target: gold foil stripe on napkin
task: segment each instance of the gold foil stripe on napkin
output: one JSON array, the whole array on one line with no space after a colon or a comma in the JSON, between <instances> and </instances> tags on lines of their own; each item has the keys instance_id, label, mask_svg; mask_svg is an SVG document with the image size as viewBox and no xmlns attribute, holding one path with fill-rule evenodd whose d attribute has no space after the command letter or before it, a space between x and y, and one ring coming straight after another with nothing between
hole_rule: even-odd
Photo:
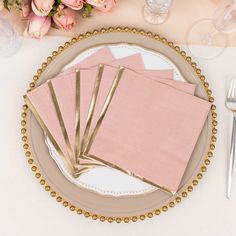
<instances>
[{"instance_id":1,"label":"gold foil stripe on napkin","mask_svg":"<svg viewBox=\"0 0 236 236\"><path fill-rule=\"evenodd\" d=\"M100 64L99 67L97 77L95 82L94 87L90 104L89 109L86 126L84 132L81 145L81 153L83 153L86 147L86 145L88 137L91 124L95 107L99 90L102 77L104 69L104 65Z\"/></svg>"},{"instance_id":2,"label":"gold foil stripe on napkin","mask_svg":"<svg viewBox=\"0 0 236 236\"><path fill-rule=\"evenodd\" d=\"M80 72L77 68L76 71L76 89L76 95L75 99L76 103L76 126L75 143L75 152L76 164L78 159L78 158L80 154L80 80L81 80L80 76Z\"/></svg>"},{"instance_id":3,"label":"gold foil stripe on napkin","mask_svg":"<svg viewBox=\"0 0 236 236\"><path fill-rule=\"evenodd\" d=\"M64 155L62 151L53 137L45 124L38 113L34 106L31 102L29 98L25 94L24 99L27 105L30 109L34 115L39 124L43 130L49 138L56 150L62 158L63 160L66 164L72 175L74 174L73 169L74 171L74 167L70 161L67 156Z\"/></svg>"},{"instance_id":4,"label":"gold foil stripe on napkin","mask_svg":"<svg viewBox=\"0 0 236 236\"><path fill-rule=\"evenodd\" d=\"M122 172L130 176L132 176L139 179L160 189L166 192L173 194L177 193L175 192L174 192L164 187L146 179L145 178L130 171L124 169L118 166L104 160L94 155L90 154L83 154L84 157L91 158L91 159L101 163L106 166L109 167L113 168Z\"/></svg>"},{"instance_id":5,"label":"gold foil stripe on napkin","mask_svg":"<svg viewBox=\"0 0 236 236\"><path fill-rule=\"evenodd\" d=\"M118 166L104 160L94 155L90 154L89 153L90 149L97 134L104 118L111 102L114 95L121 79L124 71L125 69L124 67L120 66L117 73L115 78L113 81L112 85L108 94L101 112L98 120L93 131L92 132L89 138L88 143L86 147L84 152L83 152L81 157L83 158L87 158L91 159L91 162L96 161L103 166L103 165L114 168L115 169L123 172L124 173L137 178L160 189L166 192L173 194L175 194L176 193L162 186L152 182L148 180L143 177L136 174L130 171L124 169ZM84 168L83 173L86 171Z\"/></svg>"},{"instance_id":6,"label":"gold foil stripe on napkin","mask_svg":"<svg viewBox=\"0 0 236 236\"><path fill-rule=\"evenodd\" d=\"M118 70L118 72L113 82L110 90L106 99L103 107L99 118L96 124L94 129L91 134L88 141L88 145L87 143L85 150L84 151L85 156L89 151L97 133L105 116L105 115L110 104L117 87L118 87L119 82L122 76L124 71L124 67L120 66Z\"/></svg>"},{"instance_id":7,"label":"gold foil stripe on napkin","mask_svg":"<svg viewBox=\"0 0 236 236\"><path fill-rule=\"evenodd\" d=\"M66 130L63 118L61 112L56 96L51 80L48 80L47 83L49 88L52 101L53 101L54 107L56 111L57 117L60 124L64 139L66 143L67 149L68 154L71 162L74 167L75 165L75 156L70 143L69 140L68 134Z\"/></svg>"}]
</instances>

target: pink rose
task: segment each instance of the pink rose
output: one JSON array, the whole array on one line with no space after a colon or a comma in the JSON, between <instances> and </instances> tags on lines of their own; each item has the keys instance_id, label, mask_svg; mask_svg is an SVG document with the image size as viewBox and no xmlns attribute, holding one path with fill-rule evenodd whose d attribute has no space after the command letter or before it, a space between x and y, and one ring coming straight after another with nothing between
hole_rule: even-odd
<instances>
[{"instance_id":1,"label":"pink rose","mask_svg":"<svg viewBox=\"0 0 236 236\"><path fill-rule=\"evenodd\" d=\"M76 15L75 11L69 8L65 8L63 9L59 9L59 10L53 17L54 22L55 22L58 27L65 30L69 30L73 28L76 23Z\"/></svg>"},{"instance_id":2,"label":"pink rose","mask_svg":"<svg viewBox=\"0 0 236 236\"><path fill-rule=\"evenodd\" d=\"M50 17L46 17L46 16L41 17L36 15L32 12L33 13L30 13L26 30L25 29L24 34L33 38L37 39L41 39L49 30L51 25L51 21Z\"/></svg>"},{"instance_id":3,"label":"pink rose","mask_svg":"<svg viewBox=\"0 0 236 236\"><path fill-rule=\"evenodd\" d=\"M87 0L87 2L93 6L94 6L94 8L102 12L108 12L112 10L116 5L117 0Z\"/></svg>"},{"instance_id":4,"label":"pink rose","mask_svg":"<svg viewBox=\"0 0 236 236\"><path fill-rule=\"evenodd\" d=\"M82 0L61 0L62 4L63 4L68 7L75 10L79 10L83 8L83 5L84 1Z\"/></svg>"},{"instance_id":5,"label":"pink rose","mask_svg":"<svg viewBox=\"0 0 236 236\"><path fill-rule=\"evenodd\" d=\"M52 9L53 5L55 2L55 0L32 0L31 6L34 13L39 16L47 16L50 12Z\"/></svg>"},{"instance_id":6,"label":"pink rose","mask_svg":"<svg viewBox=\"0 0 236 236\"><path fill-rule=\"evenodd\" d=\"M102 7L106 2L106 0L87 0L86 2L95 7Z\"/></svg>"}]
</instances>

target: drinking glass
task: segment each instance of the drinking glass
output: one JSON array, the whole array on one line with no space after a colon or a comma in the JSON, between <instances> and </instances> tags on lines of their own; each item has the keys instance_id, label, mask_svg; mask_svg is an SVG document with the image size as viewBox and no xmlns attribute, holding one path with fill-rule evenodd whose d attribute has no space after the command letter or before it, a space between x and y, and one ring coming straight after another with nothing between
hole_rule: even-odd
<instances>
[{"instance_id":1,"label":"drinking glass","mask_svg":"<svg viewBox=\"0 0 236 236\"><path fill-rule=\"evenodd\" d=\"M172 3L172 0L146 0L146 3L143 9L143 14L146 21L152 24L161 24L167 19L170 7Z\"/></svg>"},{"instance_id":2,"label":"drinking glass","mask_svg":"<svg viewBox=\"0 0 236 236\"><path fill-rule=\"evenodd\" d=\"M223 3L216 11L212 19L203 19L193 24L189 31L187 35L187 43L188 47L192 54L196 56L201 58L210 59L214 58L219 55L226 49L227 43L228 34L232 33L236 31L236 0L228 0ZM198 43L209 46L215 46L215 50L207 50L200 46L196 47L195 44Z\"/></svg>"},{"instance_id":3,"label":"drinking glass","mask_svg":"<svg viewBox=\"0 0 236 236\"><path fill-rule=\"evenodd\" d=\"M9 22L4 18L0 15L0 57L8 57L14 54L19 48L21 44L20 38L19 37L17 33L13 28Z\"/></svg>"}]
</instances>

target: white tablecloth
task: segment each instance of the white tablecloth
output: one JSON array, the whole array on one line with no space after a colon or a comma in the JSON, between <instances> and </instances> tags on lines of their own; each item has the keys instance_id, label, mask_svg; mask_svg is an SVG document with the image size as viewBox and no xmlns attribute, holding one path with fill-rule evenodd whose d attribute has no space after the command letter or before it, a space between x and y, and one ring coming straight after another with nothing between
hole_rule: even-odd
<instances>
[{"instance_id":1,"label":"white tablecloth","mask_svg":"<svg viewBox=\"0 0 236 236\"><path fill-rule=\"evenodd\" d=\"M221 57L208 61L200 59L195 60L206 76L214 93L216 101L218 116L218 140L214 156L208 170L199 184L189 196L174 208L159 216L142 222L125 224L111 224L84 218L59 205L38 183L28 165L23 151L20 132L21 108L23 101L22 96L25 92L32 77L41 63L52 51L65 42L66 38L60 37L46 37L40 41L24 38L22 47L18 53L7 59L0 59L0 178L1 187L0 200L0 235L13 236L43 236L55 235L59 236L72 235L111 235L115 236L122 235L163 235L167 236L180 235L197 235L232 236L236 235L236 178L235 178L232 198L228 201L225 197L227 148L229 143L231 118L230 113L225 109L224 104L227 85L231 77L236 76L236 48L228 48Z\"/></svg>"}]
</instances>

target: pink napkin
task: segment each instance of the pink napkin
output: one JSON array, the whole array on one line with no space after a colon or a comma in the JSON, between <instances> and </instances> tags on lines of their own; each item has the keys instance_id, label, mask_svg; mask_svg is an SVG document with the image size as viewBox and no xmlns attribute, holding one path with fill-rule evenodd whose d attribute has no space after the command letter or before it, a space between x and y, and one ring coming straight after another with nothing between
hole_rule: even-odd
<instances>
[{"instance_id":1,"label":"pink napkin","mask_svg":"<svg viewBox=\"0 0 236 236\"><path fill-rule=\"evenodd\" d=\"M141 75L127 69L126 68L120 81L96 136L92 144L89 154L98 157L111 164L119 167L126 171L130 171L137 176L141 176L145 180L165 189L175 193L177 190L186 167L208 114L210 107L210 103L161 83L145 78ZM106 81L106 76L103 81Z\"/></svg>"},{"instance_id":2,"label":"pink napkin","mask_svg":"<svg viewBox=\"0 0 236 236\"><path fill-rule=\"evenodd\" d=\"M83 60L72 67L61 73L58 75L67 74L70 72L75 72L73 71L77 68L88 68L95 65L101 64L110 64L111 61L114 65L118 65L116 62L117 59L114 58L109 48L107 47L102 47L102 48L95 52L91 55L87 57ZM132 69L136 70L141 73L145 72L144 71L144 66L141 54L138 53L131 56L128 56L120 59L117 61L122 60L123 64ZM161 79L173 79L173 70L171 69L162 69L158 70L145 70L146 75L150 76L151 77L155 77Z\"/></svg>"},{"instance_id":3,"label":"pink napkin","mask_svg":"<svg viewBox=\"0 0 236 236\"><path fill-rule=\"evenodd\" d=\"M56 95L63 117L71 145L74 147L75 143L75 77L75 73L69 72L71 73L66 73L52 79L52 83L54 87ZM81 137L83 136L87 122L87 117L89 109L95 81L98 72L97 67L93 67L92 69L88 70L81 70L81 98L80 115L81 113L80 122L80 129ZM194 94L195 89L195 85L190 84L182 82L175 81L170 79L160 79L157 77L154 77L155 73L154 74L155 70L151 70L149 74L149 70L144 70L144 65L140 54L136 54L131 56L111 61L109 64L116 67L119 65L126 66L133 69L135 68L139 68L143 75L152 75L152 79L168 84L176 88L192 94ZM111 69L113 70L105 70L103 75L107 78L106 80L102 79L100 88L103 92L99 92L95 109L91 126L94 127L94 122L99 115L107 94L109 90L116 72L116 68ZM89 58L85 59L86 62L82 61L82 66L90 67L97 57L103 58L102 62L105 63L104 52L105 52L107 56L111 54L107 53L107 48L103 48L93 56L91 61L91 65L89 63ZM157 76L162 75L162 71L157 70L156 72ZM77 68L80 64L75 67Z\"/></svg>"},{"instance_id":4,"label":"pink napkin","mask_svg":"<svg viewBox=\"0 0 236 236\"><path fill-rule=\"evenodd\" d=\"M25 100L27 104L30 108L37 120L40 125L46 134L50 139L56 149L60 155L65 164L72 174L74 169L73 164L75 164L75 159L70 150L70 146L66 142L56 111L53 101L51 97L50 91L47 83L45 83L33 90L27 93Z\"/></svg>"}]
</instances>

